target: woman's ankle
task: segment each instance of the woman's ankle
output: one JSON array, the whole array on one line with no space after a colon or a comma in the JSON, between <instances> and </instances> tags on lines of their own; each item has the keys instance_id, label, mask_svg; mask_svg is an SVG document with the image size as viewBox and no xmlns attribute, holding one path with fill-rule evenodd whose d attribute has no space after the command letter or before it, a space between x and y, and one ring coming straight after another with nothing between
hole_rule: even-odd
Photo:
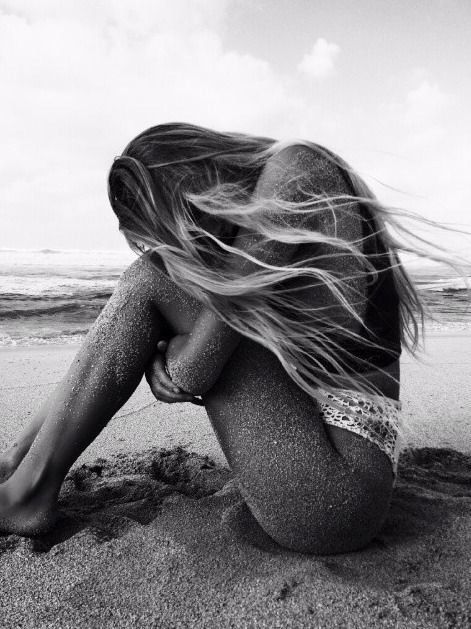
<instances>
[{"instance_id":1,"label":"woman's ankle","mask_svg":"<svg viewBox=\"0 0 471 629\"><path fill-rule=\"evenodd\" d=\"M55 485L51 483L47 483L44 477L29 477L16 471L6 480L0 485L1 501L4 507L20 511L25 510L32 513L36 511L41 512L47 512L56 508L58 492L55 489ZM0 519L1 517L1 509L2 505L0 503Z\"/></svg>"},{"instance_id":2,"label":"woman's ankle","mask_svg":"<svg viewBox=\"0 0 471 629\"><path fill-rule=\"evenodd\" d=\"M63 479L54 473L51 465L43 465L30 456L17 456L18 452L8 453L5 465L5 475L0 481L4 500L8 496L8 501L20 505L29 503L42 504L50 506L56 503L60 487Z\"/></svg>"},{"instance_id":3,"label":"woman's ankle","mask_svg":"<svg viewBox=\"0 0 471 629\"><path fill-rule=\"evenodd\" d=\"M0 483L4 482L14 473L21 462L24 455L21 454L15 446L17 445L12 446L4 452L0 454Z\"/></svg>"},{"instance_id":4,"label":"woman's ankle","mask_svg":"<svg viewBox=\"0 0 471 629\"><path fill-rule=\"evenodd\" d=\"M55 524L57 517L57 506L56 501L42 495L18 492L14 477L0 485L0 533L11 533L26 536L33 536L48 532Z\"/></svg>"},{"instance_id":5,"label":"woman's ankle","mask_svg":"<svg viewBox=\"0 0 471 629\"><path fill-rule=\"evenodd\" d=\"M12 475L21 463L28 452L33 442L29 441L22 441L16 442L9 446L9 448L0 454L0 482L3 482Z\"/></svg>"}]
</instances>

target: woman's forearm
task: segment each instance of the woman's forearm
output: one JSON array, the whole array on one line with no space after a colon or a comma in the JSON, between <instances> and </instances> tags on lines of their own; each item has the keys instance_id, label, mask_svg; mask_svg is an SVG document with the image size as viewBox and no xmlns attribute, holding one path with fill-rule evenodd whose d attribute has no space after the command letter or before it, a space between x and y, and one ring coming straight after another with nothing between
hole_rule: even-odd
<instances>
[{"instance_id":1,"label":"woman's forearm","mask_svg":"<svg viewBox=\"0 0 471 629\"><path fill-rule=\"evenodd\" d=\"M219 319L209 308L203 308L192 330L188 335L184 346L179 354L173 361L171 355L167 361L167 368L172 381L184 390L194 395L200 395L208 391L216 382L226 363L239 343L241 335Z\"/></svg>"}]
</instances>

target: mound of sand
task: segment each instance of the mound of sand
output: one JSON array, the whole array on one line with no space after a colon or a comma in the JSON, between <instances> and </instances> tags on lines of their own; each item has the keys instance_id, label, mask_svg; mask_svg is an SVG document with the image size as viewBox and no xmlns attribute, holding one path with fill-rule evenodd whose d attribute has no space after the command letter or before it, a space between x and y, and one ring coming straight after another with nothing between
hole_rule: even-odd
<instances>
[{"instance_id":1,"label":"mound of sand","mask_svg":"<svg viewBox=\"0 0 471 629\"><path fill-rule=\"evenodd\" d=\"M390 515L380 535L365 551L321 558L285 551L246 525L244 506L229 471L214 464L210 459L178 448L170 450L151 450L141 455L120 455L76 468L67 477L60 502L64 516L52 533L39 539L23 539L13 535L0 537L1 571L1 627L77 627L336 627L471 627L471 457L451 450L425 448L406 451L401 458L398 479Z\"/></svg>"}]
</instances>

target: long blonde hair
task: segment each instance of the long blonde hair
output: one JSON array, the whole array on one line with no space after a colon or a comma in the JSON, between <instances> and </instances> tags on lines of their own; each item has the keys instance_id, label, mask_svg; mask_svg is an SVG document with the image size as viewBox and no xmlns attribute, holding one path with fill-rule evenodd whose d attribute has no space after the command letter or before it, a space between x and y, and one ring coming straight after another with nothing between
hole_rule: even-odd
<instances>
[{"instance_id":1,"label":"long blonde hair","mask_svg":"<svg viewBox=\"0 0 471 629\"><path fill-rule=\"evenodd\" d=\"M403 344L412 351L416 348L424 316L424 309L415 287L399 260L398 253L404 250L426 255L417 244L410 246L393 234L412 233L401 226L397 211L382 206L359 176L341 159L326 149L310 142L297 141L333 162L339 167L352 192L328 197L303 190L299 200L279 197L267 200L257 198L253 193L265 163L287 145L268 138L235 133L223 133L184 123L156 125L136 137L113 163L109 176L109 196L112 207L120 222L120 228L132 248L137 251L152 250L159 254L171 279L210 309L235 330L268 348L278 357L289 376L306 392L316 398L319 386L325 388L325 363L336 370L344 380L371 394L377 393L348 369L342 339L361 343L369 347L380 347L380 343L365 338L325 317L323 308L310 308L306 318L306 306L293 291L282 290L285 281L307 276L314 285L327 285L337 303L358 321L359 314L346 296L346 279L316 266L315 259L278 266L255 260L247 252L236 248L222 236L215 235L202 226L203 215L221 221L230 229L244 227L268 240L286 243L328 243L340 255L354 255L363 275L370 283L379 276L374 259L362 252L362 241L350 242L299 226L287 230L278 219L298 213L303 220L329 207L340 212L355 202L367 209L375 227L375 234L382 244L381 260L392 273L399 306L399 325ZM233 255L249 258L256 263L256 271L242 276L225 263Z\"/></svg>"}]
</instances>

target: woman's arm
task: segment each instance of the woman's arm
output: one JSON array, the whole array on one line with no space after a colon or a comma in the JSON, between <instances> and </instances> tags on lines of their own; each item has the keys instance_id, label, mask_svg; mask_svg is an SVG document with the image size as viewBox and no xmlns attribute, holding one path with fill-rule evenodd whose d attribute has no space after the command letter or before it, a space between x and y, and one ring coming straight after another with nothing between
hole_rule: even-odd
<instances>
[{"instance_id":1,"label":"woman's arm","mask_svg":"<svg viewBox=\"0 0 471 629\"><path fill-rule=\"evenodd\" d=\"M236 348L242 336L222 321L209 308L203 308L190 334L176 337L170 341L166 354L168 372L173 382L192 395L201 395L210 389L218 379L227 361ZM258 181L254 194L260 198L269 200L276 196L295 201L299 183L301 188L316 192L312 182L313 174L319 166L319 157L309 149L301 146L290 146L283 150L268 161ZM265 263L281 266L288 262L294 252L293 245L276 241L268 241L259 234L255 235L244 228L240 228L233 242L234 247ZM235 254L228 263L241 276L256 272L260 267L257 263ZM295 214L289 225L295 226L303 220L304 216ZM300 181L292 181L300 173L306 173Z\"/></svg>"},{"instance_id":2,"label":"woman's arm","mask_svg":"<svg viewBox=\"0 0 471 629\"><path fill-rule=\"evenodd\" d=\"M189 334L179 335L170 339L166 352L166 367L173 383L192 395L201 395L208 391L217 380L225 364L239 343L241 335L222 321L209 308L203 308Z\"/></svg>"}]
</instances>

